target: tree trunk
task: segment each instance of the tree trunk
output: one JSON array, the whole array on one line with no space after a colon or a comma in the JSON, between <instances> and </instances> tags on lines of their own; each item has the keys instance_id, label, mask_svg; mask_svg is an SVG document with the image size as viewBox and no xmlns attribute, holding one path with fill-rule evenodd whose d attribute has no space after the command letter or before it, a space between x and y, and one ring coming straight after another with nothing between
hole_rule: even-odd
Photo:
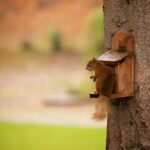
<instances>
[{"instance_id":1,"label":"tree trunk","mask_svg":"<svg viewBox=\"0 0 150 150\"><path fill-rule=\"evenodd\" d=\"M134 35L135 41L135 82L134 84L135 94L134 98L124 99L115 103L111 103L110 112L108 119L107 138L107 150L150 150L150 0L104 0L105 36L105 46L106 50L111 50L111 39L114 32L119 31L123 31L130 32Z\"/></svg>"}]
</instances>

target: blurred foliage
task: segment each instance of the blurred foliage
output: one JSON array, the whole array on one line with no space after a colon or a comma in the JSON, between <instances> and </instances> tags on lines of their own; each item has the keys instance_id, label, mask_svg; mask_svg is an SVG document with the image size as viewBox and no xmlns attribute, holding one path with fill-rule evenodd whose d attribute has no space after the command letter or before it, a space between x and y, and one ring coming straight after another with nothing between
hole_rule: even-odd
<instances>
[{"instance_id":1,"label":"blurred foliage","mask_svg":"<svg viewBox=\"0 0 150 150\"><path fill-rule=\"evenodd\" d=\"M58 29L55 29L51 31L50 34L50 43L53 51L57 52L61 50L62 46L62 40L61 42L62 38L61 40L61 35Z\"/></svg>"},{"instance_id":2,"label":"blurred foliage","mask_svg":"<svg viewBox=\"0 0 150 150\"><path fill-rule=\"evenodd\" d=\"M80 97L87 97L87 96L89 93L94 91L95 87L94 88L95 85L92 80L89 79L89 75L86 75L82 81L78 86L76 86L72 83L71 82L69 83L70 82L66 82L70 84L65 84L67 87L69 93Z\"/></svg>"},{"instance_id":3,"label":"blurred foliage","mask_svg":"<svg viewBox=\"0 0 150 150\"><path fill-rule=\"evenodd\" d=\"M88 74L87 77L82 81L78 90L80 95L82 96L86 96L90 94L88 93L94 92L95 88L95 83L93 83L93 81L89 79L89 78Z\"/></svg>"},{"instance_id":4,"label":"blurred foliage","mask_svg":"<svg viewBox=\"0 0 150 150\"><path fill-rule=\"evenodd\" d=\"M69 78L63 77L63 76L56 80L49 80L48 85L50 86L47 88L54 88L52 89L57 90L61 89L62 85L63 87L67 93L78 97L87 97L89 93L94 91L95 89L95 85L92 80L89 79L90 74L89 76L88 72L84 77L84 79L80 81L77 85L73 84L75 83L71 81L73 80L67 79Z\"/></svg>"},{"instance_id":5,"label":"blurred foliage","mask_svg":"<svg viewBox=\"0 0 150 150\"><path fill-rule=\"evenodd\" d=\"M104 47L104 29L103 18L103 14L102 10L97 9L95 10L86 18L85 23L84 40L84 45L85 53L90 57L94 55L101 55L99 54L103 53Z\"/></svg>"},{"instance_id":6,"label":"blurred foliage","mask_svg":"<svg viewBox=\"0 0 150 150\"><path fill-rule=\"evenodd\" d=\"M2 123L0 123L0 149L3 150L71 150L94 150L105 150L106 129L102 128L90 128L70 127L53 126L45 125L40 125L22 124Z\"/></svg>"}]
</instances>

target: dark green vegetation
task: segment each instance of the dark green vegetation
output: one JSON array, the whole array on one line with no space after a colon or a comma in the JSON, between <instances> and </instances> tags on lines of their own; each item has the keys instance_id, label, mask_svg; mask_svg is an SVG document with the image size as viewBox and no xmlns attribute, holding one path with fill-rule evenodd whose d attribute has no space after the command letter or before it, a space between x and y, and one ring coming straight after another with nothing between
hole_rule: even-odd
<instances>
[{"instance_id":1,"label":"dark green vegetation","mask_svg":"<svg viewBox=\"0 0 150 150\"><path fill-rule=\"evenodd\" d=\"M104 150L105 148L105 129L95 128L89 128L69 127L53 126L43 125L23 124L2 123L0 123L0 150Z\"/></svg>"},{"instance_id":2,"label":"dark green vegetation","mask_svg":"<svg viewBox=\"0 0 150 150\"><path fill-rule=\"evenodd\" d=\"M90 15L86 18L85 27L85 49L87 53L88 51L88 55L92 56L95 54L93 53L100 55L102 52L103 54L104 48L104 32L103 15L103 11L98 9L97 11L97 9L90 13Z\"/></svg>"},{"instance_id":3,"label":"dark green vegetation","mask_svg":"<svg viewBox=\"0 0 150 150\"><path fill-rule=\"evenodd\" d=\"M56 29L52 31L50 35L50 43L52 47L52 50L57 52L58 51L62 48L61 45L61 37L60 33L58 29L56 31Z\"/></svg>"}]
</instances>

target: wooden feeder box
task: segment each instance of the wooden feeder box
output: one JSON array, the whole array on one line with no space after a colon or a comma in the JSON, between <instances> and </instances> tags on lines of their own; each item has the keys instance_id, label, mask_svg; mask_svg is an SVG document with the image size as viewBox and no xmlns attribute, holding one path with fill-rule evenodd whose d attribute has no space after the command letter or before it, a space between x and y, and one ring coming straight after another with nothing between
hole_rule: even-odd
<instances>
[{"instance_id":1,"label":"wooden feeder box","mask_svg":"<svg viewBox=\"0 0 150 150\"><path fill-rule=\"evenodd\" d=\"M106 52L98 58L98 60L103 62L107 65L111 66L114 70L115 76L114 90L111 96L111 99L120 99L134 96L134 59L135 43L134 38L132 34L127 32L117 32L113 35L112 40L112 48L111 50Z\"/></svg>"}]
</instances>

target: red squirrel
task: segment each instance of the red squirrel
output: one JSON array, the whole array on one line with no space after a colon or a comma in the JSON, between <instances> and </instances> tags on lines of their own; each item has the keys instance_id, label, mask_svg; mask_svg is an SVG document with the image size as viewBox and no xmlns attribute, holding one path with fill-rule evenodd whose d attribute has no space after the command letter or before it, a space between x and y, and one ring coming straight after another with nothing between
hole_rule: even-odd
<instances>
[{"instance_id":1,"label":"red squirrel","mask_svg":"<svg viewBox=\"0 0 150 150\"><path fill-rule=\"evenodd\" d=\"M99 98L97 102L96 101L95 112L93 115L93 118L98 119L102 119L106 118L106 117L109 112L109 104L110 100L109 96L110 96L113 90L114 76L114 74L111 68L107 66L102 62L94 58L90 61L89 61L86 67L87 70L91 71L95 71L95 75L89 77L95 82L96 82L96 93L100 94L99 95Z\"/></svg>"}]
</instances>

